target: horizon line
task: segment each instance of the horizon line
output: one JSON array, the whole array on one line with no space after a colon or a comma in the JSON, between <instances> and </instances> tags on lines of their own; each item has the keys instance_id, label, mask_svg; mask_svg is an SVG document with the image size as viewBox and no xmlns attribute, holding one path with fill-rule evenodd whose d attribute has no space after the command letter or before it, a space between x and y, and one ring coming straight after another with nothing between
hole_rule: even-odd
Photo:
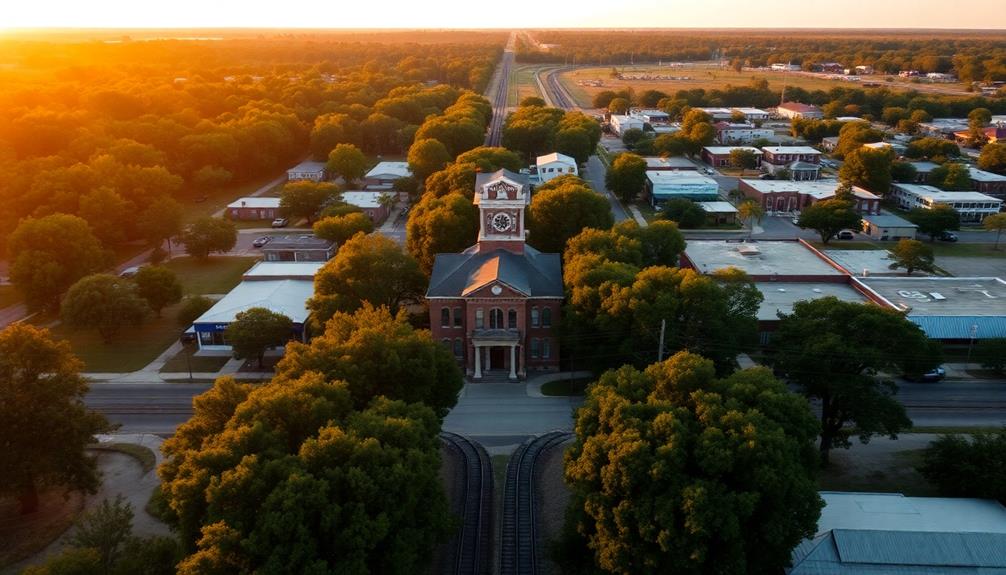
<instances>
[{"instance_id":1,"label":"horizon line","mask_svg":"<svg viewBox=\"0 0 1006 575\"><path fill-rule=\"evenodd\" d=\"M0 34L13 32L17 33L40 32L93 32L207 30L230 31L312 31L316 32L335 31L345 32L414 31L489 31L496 32L508 30L551 31L555 30L568 31L671 31L680 30L703 31L803 31L812 32L821 31L870 32L894 31L941 32L1006 32L1006 26L995 28L871 26L851 27L825 26L817 27L795 26L791 27L737 26L710 27L704 26L626 27L579 26L575 27L555 26L520 27L416 27L406 26L358 27L285 26L281 27L259 26L196 25L192 26L111 26L84 26L80 27L68 26L24 26L0 27Z\"/></svg>"}]
</instances>

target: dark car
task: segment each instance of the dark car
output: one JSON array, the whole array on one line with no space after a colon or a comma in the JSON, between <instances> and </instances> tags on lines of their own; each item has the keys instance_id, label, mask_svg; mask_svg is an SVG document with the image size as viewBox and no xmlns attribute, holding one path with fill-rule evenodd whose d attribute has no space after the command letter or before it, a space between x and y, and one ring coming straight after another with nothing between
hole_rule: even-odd
<instances>
[{"instance_id":1,"label":"dark car","mask_svg":"<svg viewBox=\"0 0 1006 575\"><path fill-rule=\"evenodd\" d=\"M936 237L941 241L948 242L957 242L959 238L956 234L949 232L943 232Z\"/></svg>"},{"instance_id":2,"label":"dark car","mask_svg":"<svg viewBox=\"0 0 1006 575\"><path fill-rule=\"evenodd\" d=\"M252 242L253 247L258 248L262 247L271 241L271 237L264 236L266 237L260 237L256 239Z\"/></svg>"},{"instance_id":3,"label":"dark car","mask_svg":"<svg viewBox=\"0 0 1006 575\"><path fill-rule=\"evenodd\" d=\"M921 374L905 374L904 377L906 380L918 382L936 382L945 378L945 370L942 366Z\"/></svg>"}]
</instances>

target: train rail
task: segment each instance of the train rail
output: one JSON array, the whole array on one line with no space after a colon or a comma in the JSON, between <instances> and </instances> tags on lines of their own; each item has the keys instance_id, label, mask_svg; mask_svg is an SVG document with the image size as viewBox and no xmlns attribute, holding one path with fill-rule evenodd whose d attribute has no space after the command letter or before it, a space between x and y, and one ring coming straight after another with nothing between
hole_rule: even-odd
<instances>
[{"instance_id":1,"label":"train rail","mask_svg":"<svg viewBox=\"0 0 1006 575\"><path fill-rule=\"evenodd\" d=\"M485 450L481 445L463 436L448 432L441 432L440 437L449 449L455 452L462 464L463 475L461 527L450 547L451 559L448 564L453 565L453 572L457 575L488 575L491 569L493 482L491 463Z\"/></svg>"}]
</instances>

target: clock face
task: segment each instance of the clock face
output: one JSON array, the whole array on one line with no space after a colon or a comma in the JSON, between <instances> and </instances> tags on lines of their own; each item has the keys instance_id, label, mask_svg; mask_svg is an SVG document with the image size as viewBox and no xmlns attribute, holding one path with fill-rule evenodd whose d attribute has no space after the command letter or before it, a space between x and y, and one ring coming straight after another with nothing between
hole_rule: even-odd
<instances>
[{"instance_id":1,"label":"clock face","mask_svg":"<svg viewBox=\"0 0 1006 575\"><path fill-rule=\"evenodd\" d=\"M503 232L508 230L511 228L513 221L510 215L505 213L496 213L492 219L492 225L495 230L499 232Z\"/></svg>"}]
</instances>

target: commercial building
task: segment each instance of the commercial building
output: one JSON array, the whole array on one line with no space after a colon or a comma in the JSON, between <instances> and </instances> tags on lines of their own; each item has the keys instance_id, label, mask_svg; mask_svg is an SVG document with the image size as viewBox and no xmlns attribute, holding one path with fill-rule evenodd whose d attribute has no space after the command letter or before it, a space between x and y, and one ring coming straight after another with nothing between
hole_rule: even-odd
<instances>
[{"instance_id":1,"label":"commercial building","mask_svg":"<svg viewBox=\"0 0 1006 575\"><path fill-rule=\"evenodd\" d=\"M824 504L814 537L805 540L792 551L792 565L786 569L787 575L872 575L889 574L936 575L1006 574L1006 508L992 500L962 498L908 497L894 493L820 492Z\"/></svg>"},{"instance_id":2,"label":"commercial building","mask_svg":"<svg viewBox=\"0 0 1006 575\"><path fill-rule=\"evenodd\" d=\"M735 268L745 272L755 282L803 282L848 283L848 274L837 265L820 256L802 241L784 240L758 241L726 240L689 240L681 260L681 265L704 274L710 274L729 268Z\"/></svg>"},{"instance_id":3,"label":"commercial building","mask_svg":"<svg viewBox=\"0 0 1006 575\"><path fill-rule=\"evenodd\" d=\"M268 279L257 277L242 282L193 322L193 329L196 333L199 350L212 351L229 351L231 347L225 336L226 328L236 320L237 315L252 308L263 308L285 315L293 321L290 339L300 341L306 341L305 325L310 317L305 303L313 296L314 288L313 279Z\"/></svg>"},{"instance_id":4,"label":"commercial building","mask_svg":"<svg viewBox=\"0 0 1006 575\"><path fill-rule=\"evenodd\" d=\"M731 121L736 113L743 115L746 122L760 122L769 119L769 113L761 109L750 107L702 107L698 109L708 114L713 121Z\"/></svg>"},{"instance_id":5,"label":"commercial building","mask_svg":"<svg viewBox=\"0 0 1006 575\"><path fill-rule=\"evenodd\" d=\"M707 224L711 225L732 224L736 223L738 212L737 208L731 203L724 201L701 201L696 203L702 208L706 215Z\"/></svg>"},{"instance_id":6,"label":"commercial building","mask_svg":"<svg viewBox=\"0 0 1006 575\"><path fill-rule=\"evenodd\" d=\"M670 116L665 111L654 109L632 109L629 114L631 116L639 119L648 124L666 124L670 122Z\"/></svg>"},{"instance_id":7,"label":"commercial building","mask_svg":"<svg viewBox=\"0 0 1006 575\"><path fill-rule=\"evenodd\" d=\"M275 237L262 248L265 260L271 262L324 262L332 258L336 250L336 246L334 242L311 235L291 236L292 235Z\"/></svg>"},{"instance_id":8,"label":"commercial building","mask_svg":"<svg viewBox=\"0 0 1006 575\"><path fill-rule=\"evenodd\" d=\"M681 156L659 157L650 156L644 158L647 164L646 171L667 171L671 170L698 171L698 166L686 157Z\"/></svg>"},{"instance_id":9,"label":"commercial building","mask_svg":"<svg viewBox=\"0 0 1006 575\"><path fill-rule=\"evenodd\" d=\"M759 128L754 125L749 123L732 123L725 121L720 121L715 124L716 133L718 142L722 144L747 144L759 139L767 139L774 136L774 130L766 128Z\"/></svg>"},{"instance_id":10,"label":"commercial building","mask_svg":"<svg viewBox=\"0 0 1006 575\"><path fill-rule=\"evenodd\" d=\"M575 159L569 156L557 152L536 157L536 169L537 181L539 184L547 182L554 178L564 175L578 175L578 167Z\"/></svg>"},{"instance_id":11,"label":"commercial building","mask_svg":"<svg viewBox=\"0 0 1006 575\"><path fill-rule=\"evenodd\" d=\"M738 183L738 191L746 197L754 200L761 204L767 212L798 212L817 202L834 198L841 184L836 180L798 181L776 180L740 179ZM861 214L880 214L880 198L874 194L855 185L851 190L855 199L855 209Z\"/></svg>"},{"instance_id":12,"label":"commercial building","mask_svg":"<svg viewBox=\"0 0 1006 575\"><path fill-rule=\"evenodd\" d=\"M817 106L793 102L785 102L776 107L776 114L781 117L791 119L796 118L819 119L823 118L823 112Z\"/></svg>"},{"instance_id":13,"label":"commercial building","mask_svg":"<svg viewBox=\"0 0 1006 575\"><path fill-rule=\"evenodd\" d=\"M800 181L817 180L820 174L821 152L809 146L767 146L762 148L763 153L762 166L768 173L774 174L783 169L788 170L792 180Z\"/></svg>"},{"instance_id":14,"label":"commercial building","mask_svg":"<svg viewBox=\"0 0 1006 575\"><path fill-rule=\"evenodd\" d=\"M645 192L650 201L651 205L655 207L670 199L681 198L697 201L715 201L719 199L719 185L715 180L692 171L646 171Z\"/></svg>"},{"instance_id":15,"label":"commercial building","mask_svg":"<svg viewBox=\"0 0 1006 575\"><path fill-rule=\"evenodd\" d=\"M727 167L732 165L732 161L730 155L731 151L738 149L748 150L755 154L757 162L757 167L761 167L763 152L757 148L749 146L707 146L702 149L701 158L709 165L715 167Z\"/></svg>"},{"instance_id":16,"label":"commercial building","mask_svg":"<svg viewBox=\"0 0 1006 575\"><path fill-rule=\"evenodd\" d=\"M388 192L367 190L359 191L346 191L341 194L342 200L346 203L359 208L372 220L375 225L378 225L385 221L390 212L391 204L387 199L389 197Z\"/></svg>"},{"instance_id":17,"label":"commercial building","mask_svg":"<svg viewBox=\"0 0 1006 575\"><path fill-rule=\"evenodd\" d=\"M1003 200L979 192L963 191L945 191L933 186L914 184L894 183L891 187L891 198L896 201L899 207L906 210L917 208L930 209L934 206L940 204L950 206L959 212L961 221L968 222L982 222L986 216L1001 212Z\"/></svg>"},{"instance_id":18,"label":"commercial building","mask_svg":"<svg viewBox=\"0 0 1006 575\"><path fill-rule=\"evenodd\" d=\"M559 367L559 348L555 330L560 322L561 305L564 297L560 254L543 254L526 244L525 216L530 197L530 189L527 176L503 170L493 173L479 173L476 178L474 203L480 212L480 229L477 243L459 254L436 254L427 295L433 337L451 350L467 375L477 381L523 379L530 372L557 371Z\"/></svg>"},{"instance_id":19,"label":"commercial building","mask_svg":"<svg viewBox=\"0 0 1006 575\"><path fill-rule=\"evenodd\" d=\"M242 197L227 205L227 216L233 220L272 220L280 216L279 210L280 206L280 197L260 196L252 196L250 197Z\"/></svg>"},{"instance_id":20,"label":"commercial building","mask_svg":"<svg viewBox=\"0 0 1006 575\"><path fill-rule=\"evenodd\" d=\"M824 249L819 252L826 258L843 269L852 276L860 277L881 276L905 276L904 268L894 269L890 267L894 260L891 253L887 250ZM924 272L913 271L917 275L930 275Z\"/></svg>"},{"instance_id":21,"label":"commercial building","mask_svg":"<svg viewBox=\"0 0 1006 575\"><path fill-rule=\"evenodd\" d=\"M897 142L888 142L882 141L880 142L874 142L863 144L864 147L876 150L884 150L888 149L892 150L895 154L897 156L903 155L907 150L907 146Z\"/></svg>"},{"instance_id":22,"label":"commercial building","mask_svg":"<svg viewBox=\"0 0 1006 575\"><path fill-rule=\"evenodd\" d=\"M916 171L916 175L914 183L924 184L928 182L931 171L940 165L929 161L912 161L914 162L907 162L914 167Z\"/></svg>"},{"instance_id":23,"label":"commercial building","mask_svg":"<svg viewBox=\"0 0 1006 575\"><path fill-rule=\"evenodd\" d=\"M956 132L968 129L968 120L965 118L935 118L927 122L923 122L919 124L918 129L920 135L948 139L953 139Z\"/></svg>"},{"instance_id":24,"label":"commercial building","mask_svg":"<svg viewBox=\"0 0 1006 575\"><path fill-rule=\"evenodd\" d=\"M976 191L1001 199L1006 200L1006 175L1002 175L978 169L973 167L969 167L971 181Z\"/></svg>"},{"instance_id":25,"label":"commercial building","mask_svg":"<svg viewBox=\"0 0 1006 575\"><path fill-rule=\"evenodd\" d=\"M918 226L898 216L891 214L868 214L863 216L863 232L872 238L878 240L886 240L915 239Z\"/></svg>"},{"instance_id":26,"label":"commercial building","mask_svg":"<svg viewBox=\"0 0 1006 575\"><path fill-rule=\"evenodd\" d=\"M984 139L984 143L998 143L1006 141L1006 126L988 126L981 129ZM971 142L971 134L970 130L962 130L954 133L954 137L960 146L970 146Z\"/></svg>"},{"instance_id":27,"label":"commercial building","mask_svg":"<svg viewBox=\"0 0 1006 575\"><path fill-rule=\"evenodd\" d=\"M242 275L242 281L291 279L302 280L312 280L317 272L324 266L326 262L283 262L259 261Z\"/></svg>"},{"instance_id":28,"label":"commercial building","mask_svg":"<svg viewBox=\"0 0 1006 575\"><path fill-rule=\"evenodd\" d=\"M619 136L621 136L627 131L631 129L638 129L642 130L644 128L645 122L639 118L627 115L618 115L614 114L610 116L609 124L613 133Z\"/></svg>"},{"instance_id":29,"label":"commercial building","mask_svg":"<svg viewBox=\"0 0 1006 575\"><path fill-rule=\"evenodd\" d=\"M364 188L368 190L379 189L390 190L396 180L406 177L410 177L412 174L407 162L397 161L381 161L365 175L363 180Z\"/></svg>"},{"instance_id":30,"label":"commercial building","mask_svg":"<svg viewBox=\"0 0 1006 575\"><path fill-rule=\"evenodd\" d=\"M288 181L299 181L304 180L318 182L326 180L326 165L324 162L310 161L305 161L287 170L287 177Z\"/></svg>"}]
</instances>

